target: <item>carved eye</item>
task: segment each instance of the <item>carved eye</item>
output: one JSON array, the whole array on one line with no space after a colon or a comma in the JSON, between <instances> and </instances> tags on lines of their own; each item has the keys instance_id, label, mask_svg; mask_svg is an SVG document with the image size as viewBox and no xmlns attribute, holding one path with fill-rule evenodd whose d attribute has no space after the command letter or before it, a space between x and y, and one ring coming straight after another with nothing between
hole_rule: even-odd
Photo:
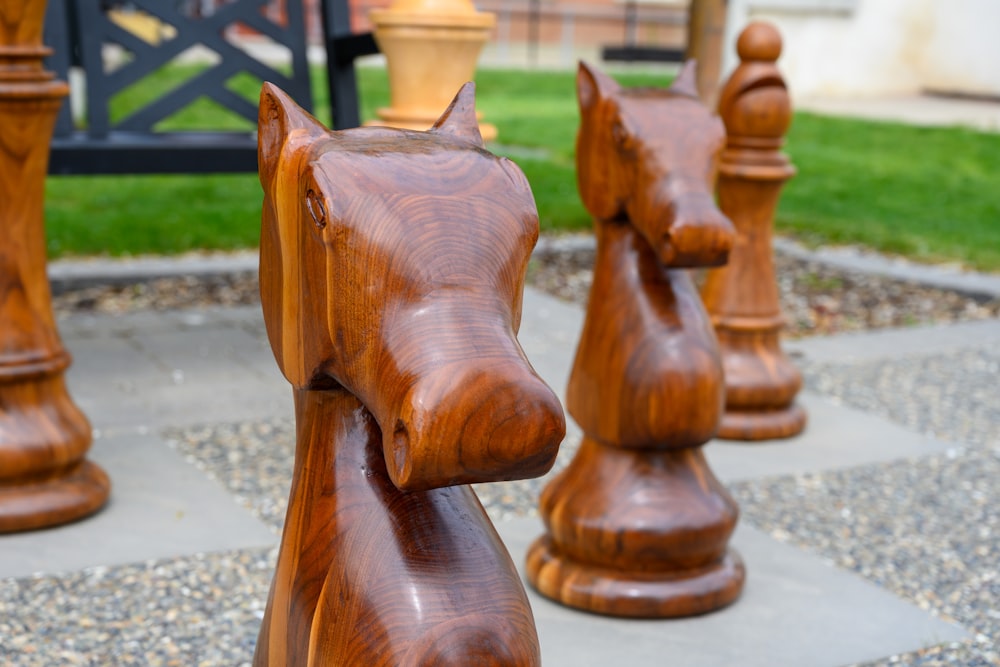
<instances>
[{"instance_id":1,"label":"carved eye","mask_svg":"<svg viewBox=\"0 0 1000 667\"><path fill-rule=\"evenodd\" d=\"M309 189L306 193L306 207L312 218L314 223L318 229L323 229L327 223L327 213L323 202L323 198L312 189Z\"/></svg>"}]
</instances>

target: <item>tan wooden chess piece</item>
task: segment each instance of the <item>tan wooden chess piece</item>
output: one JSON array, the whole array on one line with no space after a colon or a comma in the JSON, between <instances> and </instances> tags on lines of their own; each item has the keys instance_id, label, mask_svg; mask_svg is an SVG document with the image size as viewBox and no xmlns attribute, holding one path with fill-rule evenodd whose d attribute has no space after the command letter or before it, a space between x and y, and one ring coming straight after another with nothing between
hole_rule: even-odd
<instances>
[{"instance_id":1,"label":"tan wooden chess piece","mask_svg":"<svg viewBox=\"0 0 1000 667\"><path fill-rule=\"evenodd\" d=\"M528 579L542 594L572 607L615 616L672 617L705 613L734 601L741 592L746 572L739 556L726 545L738 519L737 505L709 468L700 447L716 433L723 406L723 376L712 326L685 267L717 265L725 261L734 235L731 224L714 205L712 190L717 160L724 141L723 125L699 102L694 85L694 63L690 62L670 89L628 89L582 63L577 80L582 122L577 141L578 184L582 200L595 219L597 255L585 322L567 391L567 409L584 431L583 443L569 466L544 489L539 506L548 531L530 547L527 558Z\"/></svg>"},{"instance_id":2,"label":"tan wooden chess piece","mask_svg":"<svg viewBox=\"0 0 1000 667\"><path fill-rule=\"evenodd\" d=\"M432 130L425 133L373 127L331 133L275 88L265 84L260 105L260 176L265 193L261 240L261 297L267 331L277 362L294 389L297 431L294 477L277 566L255 656L254 665L363 665L368 666L539 665L540 655L533 618L519 575L469 484L537 476L550 469L566 427L559 401L533 370L516 340L527 261L538 234L537 210L526 179L514 163L486 152L475 120L473 85L465 86Z\"/></svg>"},{"instance_id":3,"label":"tan wooden chess piece","mask_svg":"<svg viewBox=\"0 0 1000 667\"><path fill-rule=\"evenodd\" d=\"M479 55L497 21L494 13L477 11L470 0L395 0L388 8L371 10L370 19L374 26L374 37L386 60L390 92L390 106L377 109L378 120L368 124L420 130L430 129L450 102L454 93L462 84L473 79ZM480 133L484 140L491 141L497 137L495 125L480 122Z\"/></svg>"},{"instance_id":4,"label":"tan wooden chess piece","mask_svg":"<svg viewBox=\"0 0 1000 667\"><path fill-rule=\"evenodd\" d=\"M43 207L48 154L56 117L68 87L42 68L42 61L50 52L41 44L45 0L8 0L0 3L0 324L0 533L49 527L86 517L105 505L111 485L102 468L85 459L92 440L90 423L68 394L63 376L72 359L60 341L52 309L46 262Z\"/></svg>"},{"instance_id":5,"label":"tan wooden chess piece","mask_svg":"<svg viewBox=\"0 0 1000 667\"><path fill-rule=\"evenodd\" d=\"M804 409L793 401L802 384L801 374L780 347L780 330L784 327L773 260L772 237L774 215L782 186L796 171L780 149L791 119L791 106L786 86L775 63L781 52L781 36L772 25L755 21L742 32L736 47L742 61L723 87L718 108L727 130L727 145L722 155L717 189L720 209L734 222L738 237L726 266L709 271L701 294L711 315L719 341L726 379L726 407L718 437L754 441L794 436L804 429L807 419Z\"/></svg>"}]
</instances>

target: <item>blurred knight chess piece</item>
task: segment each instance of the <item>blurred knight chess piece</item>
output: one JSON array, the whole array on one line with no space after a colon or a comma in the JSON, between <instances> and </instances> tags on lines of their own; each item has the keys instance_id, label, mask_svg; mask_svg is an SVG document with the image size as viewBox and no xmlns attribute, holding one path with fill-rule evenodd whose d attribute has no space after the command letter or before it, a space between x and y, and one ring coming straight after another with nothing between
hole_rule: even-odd
<instances>
[{"instance_id":1,"label":"blurred knight chess piece","mask_svg":"<svg viewBox=\"0 0 1000 667\"><path fill-rule=\"evenodd\" d=\"M700 447L715 435L722 412L724 384L715 335L687 269L724 263L733 240L733 227L716 206L712 194L716 164L725 139L722 123L698 100L692 60L669 89L624 88L602 73L581 63L577 81L582 120L577 142L578 185L583 202L595 219L597 254L586 317L568 387L566 408L584 431L582 445L570 465L543 490L539 507L548 531L530 547L527 557L528 580L544 595L571 607L614 616L658 618L696 615L723 607L740 596L746 573L741 559L727 544L738 519L738 506L710 469Z\"/></svg>"}]
</instances>

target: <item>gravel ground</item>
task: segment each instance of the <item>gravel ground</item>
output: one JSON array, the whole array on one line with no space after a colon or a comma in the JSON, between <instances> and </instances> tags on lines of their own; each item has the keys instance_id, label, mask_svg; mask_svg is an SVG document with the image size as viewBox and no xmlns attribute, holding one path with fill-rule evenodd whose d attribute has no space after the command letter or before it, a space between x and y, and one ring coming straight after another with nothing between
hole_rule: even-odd
<instances>
[{"instance_id":1,"label":"gravel ground","mask_svg":"<svg viewBox=\"0 0 1000 667\"><path fill-rule=\"evenodd\" d=\"M732 485L746 521L780 540L811 551L934 614L964 625L973 637L969 641L880 660L868 665L1000 665L1000 448L1000 403L996 392L1000 346L993 344L903 359L851 364L804 364L807 388L956 445L944 455L821 473L760 479ZM265 549L202 555L0 582L0 639L0 663L26 667L58 665L244 665L250 660L274 564L274 551ZM884 279L853 275L778 256L783 308L790 322L790 335L802 336L898 325L998 317L1000 304ZM172 447L227 489L277 534L283 522L295 434L291 421L210 425L166 434ZM244 304L257 301L253 275L206 280L173 279L122 288L97 288L58 295L55 305L60 312L87 310L112 313L141 308L181 308L213 303ZM529 284L581 304L589 287L591 251L539 255L530 268ZM535 513L538 493L547 479L476 487L494 520ZM555 470L566 465L578 443L565 444Z\"/></svg>"},{"instance_id":2,"label":"gravel ground","mask_svg":"<svg viewBox=\"0 0 1000 667\"><path fill-rule=\"evenodd\" d=\"M785 334L791 338L871 329L1000 317L1000 299L984 299L880 277L847 272L777 253L775 257L782 309L788 322ZM58 313L89 311L113 314L136 309L168 309L196 307L208 304L243 305L259 302L256 273L245 273L231 276L166 278L133 285L96 287L65 292L54 297L54 307ZM530 265L526 283L565 300L585 304L592 278L593 248L573 245L564 249L557 244L546 244L559 250L536 252Z\"/></svg>"},{"instance_id":3,"label":"gravel ground","mask_svg":"<svg viewBox=\"0 0 1000 667\"><path fill-rule=\"evenodd\" d=\"M820 553L839 567L854 571L939 616L959 622L975 636L970 642L956 646L945 646L870 664L1000 666L1000 501L1000 394L997 389L1000 372L1000 345L995 342L941 354L932 353L900 360L850 364L806 364L802 369L808 388L860 409L882 416L916 432L956 445L946 455L905 462L863 467L855 470L741 484L733 488L748 520L777 538ZM773 498L794 498L796 508Z\"/></svg>"},{"instance_id":4,"label":"gravel ground","mask_svg":"<svg viewBox=\"0 0 1000 667\"><path fill-rule=\"evenodd\" d=\"M820 264L791 257L777 252L774 257L782 311L787 321L785 335L791 338L893 327L994 318L1000 316L1000 298L985 299L881 277L848 272ZM538 252L529 270L527 284L574 303L585 305L591 283L594 252L588 248L577 248L570 252Z\"/></svg>"},{"instance_id":5,"label":"gravel ground","mask_svg":"<svg viewBox=\"0 0 1000 667\"><path fill-rule=\"evenodd\" d=\"M972 641L875 661L871 665L1000 665L1000 609L1000 523L996 509L1000 503L1000 448L975 450L958 447L947 454L914 461L881 464L828 473L792 476L741 483L730 487L743 511L742 520L768 532L775 539L817 553L839 568L849 570L938 616L962 624L973 636Z\"/></svg>"},{"instance_id":6,"label":"gravel ground","mask_svg":"<svg viewBox=\"0 0 1000 667\"><path fill-rule=\"evenodd\" d=\"M92 568L60 576L0 580L0 664L12 667L140 667L249 666L276 561L276 549L258 549L180 557L116 567Z\"/></svg>"}]
</instances>

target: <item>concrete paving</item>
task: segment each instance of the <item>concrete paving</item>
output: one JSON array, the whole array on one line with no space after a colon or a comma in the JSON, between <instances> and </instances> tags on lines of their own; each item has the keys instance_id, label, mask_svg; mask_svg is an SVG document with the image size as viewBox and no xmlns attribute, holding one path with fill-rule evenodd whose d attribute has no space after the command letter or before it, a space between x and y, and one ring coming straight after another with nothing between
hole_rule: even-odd
<instances>
[{"instance_id":1,"label":"concrete paving","mask_svg":"<svg viewBox=\"0 0 1000 667\"><path fill-rule=\"evenodd\" d=\"M291 417L291 395L270 354L258 307L163 313L139 313L116 317L73 316L60 322L63 339L76 359L67 376L72 395L90 417L97 435L91 458L109 471L115 485L111 506L91 520L53 530L0 537L0 578L19 577L231 549L274 546L278 536L168 445L161 431L167 428ZM547 665L661 665L666 651L677 665L839 665L877 658L965 637L965 630L932 615L853 574L833 568L820 557L781 543L745 525L732 542L748 562L749 580L743 599L721 613L681 621L645 622L613 620L565 609L531 594ZM812 420L809 430L794 440L759 446L711 443L706 450L721 479L731 481L801 473L942 452L948 446L909 431L878 417L808 394L802 397ZM580 309L528 288L520 339L538 371L560 394L564 388L582 317ZM541 531L536 519L502 522L498 527L517 563L522 563L524 548ZM794 343L795 354L822 359L835 343L820 339ZM890 348L904 348L903 339L921 339L924 330L868 335L896 337ZM981 325L978 334L1000 339L1000 326ZM853 338L850 349L867 348L860 336Z\"/></svg>"}]
</instances>

